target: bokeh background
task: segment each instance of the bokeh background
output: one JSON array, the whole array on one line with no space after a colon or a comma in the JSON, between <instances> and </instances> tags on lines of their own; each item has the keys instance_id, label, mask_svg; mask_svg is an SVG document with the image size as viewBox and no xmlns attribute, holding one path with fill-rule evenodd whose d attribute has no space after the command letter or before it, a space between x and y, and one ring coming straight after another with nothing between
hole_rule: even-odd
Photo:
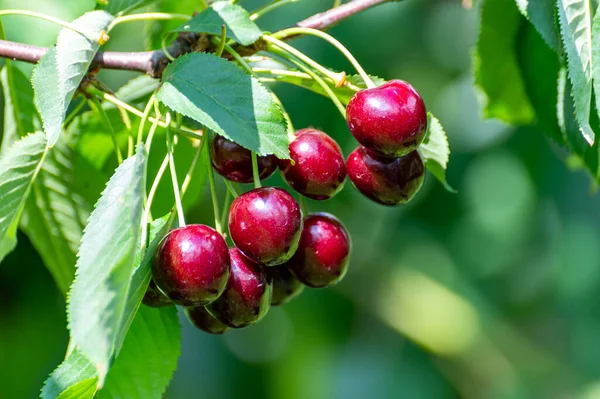
<instances>
[{"instance_id":1,"label":"bokeh background","mask_svg":"<svg viewBox=\"0 0 600 399\"><path fill-rule=\"evenodd\" d=\"M569 171L563 160L565 155L551 145L539 131L482 120L481 107L471 74L472 49L478 35L478 5L466 11L457 0L409 0L384 5L343 22L330 31L352 51L371 74L408 80L418 89L447 130L452 151L448 180L459 192L452 195L430 176L414 202L401 208L383 208L363 198L348 183L342 193L327 203L308 202L309 209L333 212L345 222L353 238L353 257L347 278L334 289L310 290L284 307L272 309L260 324L216 338L195 330L182 317L183 339L178 369L165 397L169 399L202 398L577 398L600 398L600 203L584 173ZM20 234L18 248L0 266L0 398L35 398L47 375L61 362L68 341L63 298L26 237ZM347 154L356 146L343 120L329 100L298 88L280 85L275 87L297 128L315 126L333 135ZM9 16L3 19L9 40L48 46L55 41L57 28L47 22ZM28 8L70 20L93 8L93 0L0 0L0 8ZM286 6L259 21L262 28L274 30L332 6L329 1L305 0ZM323 63L337 69L351 69L344 59L326 44L310 37L292 43ZM108 48L140 50L147 44L142 23L121 28L113 33ZM210 222L210 204L205 192L187 215L189 221ZM167 10L189 13L198 7L194 0L165 0ZM102 80L115 89L133 76L124 72L101 73ZM263 1L241 0L250 10L261 5ZM268 183L283 184L277 175ZM18 65L29 73L32 66Z\"/></svg>"}]
</instances>

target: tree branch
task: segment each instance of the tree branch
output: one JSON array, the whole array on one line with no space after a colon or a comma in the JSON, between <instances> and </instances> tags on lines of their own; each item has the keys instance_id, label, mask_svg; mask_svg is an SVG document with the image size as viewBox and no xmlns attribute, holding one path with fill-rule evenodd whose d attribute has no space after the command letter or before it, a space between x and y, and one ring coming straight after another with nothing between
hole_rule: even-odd
<instances>
[{"instance_id":1,"label":"tree branch","mask_svg":"<svg viewBox=\"0 0 600 399\"><path fill-rule=\"evenodd\" d=\"M164 68L169 63L168 59L162 50L134 52L97 52L91 68L127 70L142 72L154 77L160 77ZM296 26L324 30L353 15L380 4L388 2L391 0L353 0L347 3L310 17L297 23ZM0 57L32 63L37 63L42 56L47 52L48 48L19 43L0 39ZM169 48L169 53L174 57L192 51L193 40L186 36L178 38Z\"/></svg>"}]
</instances>

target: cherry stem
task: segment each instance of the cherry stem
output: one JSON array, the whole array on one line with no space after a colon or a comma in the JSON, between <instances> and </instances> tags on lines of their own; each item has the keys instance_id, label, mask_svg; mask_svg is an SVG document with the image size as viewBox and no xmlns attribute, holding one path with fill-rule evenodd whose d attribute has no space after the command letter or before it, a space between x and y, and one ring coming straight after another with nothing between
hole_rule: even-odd
<instances>
[{"instance_id":1,"label":"cherry stem","mask_svg":"<svg viewBox=\"0 0 600 399\"><path fill-rule=\"evenodd\" d=\"M221 57L225 48L226 42L226 25L222 23L221 28L221 33L220 42L215 52L215 56Z\"/></svg>"},{"instance_id":2,"label":"cherry stem","mask_svg":"<svg viewBox=\"0 0 600 399\"><path fill-rule=\"evenodd\" d=\"M299 59L331 80L338 86L341 86L345 81L345 73L334 73L312 59L300 51L273 36L267 35L263 35L261 38L267 42L267 50L274 52L278 49L282 50L285 53L278 53L287 58L288 54L293 56Z\"/></svg>"},{"instance_id":3,"label":"cherry stem","mask_svg":"<svg viewBox=\"0 0 600 399\"><path fill-rule=\"evenodd\" d=\"M253 151L251 152L252 168L253 175L254 187L255 189L260 188L261 188L261 184L258 167L258 163L257 154Z\"/></svg>"},{"instance_id":4,"label":"cherry stem","mask_svg":"<svg viewBox=\"0 0 600 399\"><path fill-rule=\"evenodd\" d=\"M239 195L238 191L235 188L229 180L225 179L223 179L224 183L227 188L227 190L231 195L233 198L237 198Z\"/></svg>"},{"instance_id":5,"label":"cherry stem","mask_svg":"<svg viewBox=\"0 0 600 399\"><path fill-rule=\"evenodd\" d=\"M103 44L104 41L102 33L97 37L83 31L73 24L44 14L26 10L10 9L0 11L0 16L14 15L18 15L27 16L44 20L57 24L73 31L80 34L93 41L97 43Z\"/></svg>"},{"instance_id":6,"label":"cherry stem","mask_svg":"<svg viewBox=\"0 0 600 399\"><path fill-rule=\"evenodd\" d=\"M255 11L250 15L250 19L253 21L257 20L257 19L266 14L284 5L300 1L301 0L279 0L265 6Z\"/></svg>"},{"instance_id":7,"label":"cherry stem","mask_svg":"<svg viewBox=\"0 0 600 399\"><path fill-rule=\"evenodd\" d=\"M95 108L101 119L106 128L110 133L119 166L123 161L123 157L119 146L117 141L116 134L112 125L102 106L99 101L96 97L91 97L90 104Z\"/></svg>"},{"instance_id":8,"label":"cherry stem","mask_svg":"<svg viewBox=\"0 0 600 399\"><path fill-rule=\"evenodd\" d=\"M293 124L293 123L289 114L285 109L280 99L273 93L272 95L273 99L275 102L280 108L287 123L287 131L288 139L290 142L294 140L295 136L295 130Z\"/></svg>"},{"instance_id":9,"label":"cherry stem","mask_svg":"<svg viewBox=\"0 0 600 399\"><path fill-rule=\"evenodd\" d=\"M207 0L199 0L198 3L199 1L200 9L202 10L206 10L209 6L206 1Z\"/></svg>"},{"instance_id":10,"label":"cherry stem","mask_svg":"<svg viewBox=\"0 0 600 399\"><path fill-rule=\"evenodd\" d=\"M72 121L79 113L83 108L85 106L86 102L87 101L83 100L79 102L79 103L66 117L64 122L63 123L63 127L65 127L69 125Z\"/></svg>"},{"instance_id":11,"label":"cherry stem","mask_svg":"<svg viewBox=\"0 0 600 399\"><path fill-rule=\"evenodd\" d=\"M178 20L187 21L191 19L190 15L172 13L151 12L153 13L141 13L129 15L121 16L114 19L108 27L107 30L108 32L118 25L125 23L133 22L138 21L161 20Z\"/></svg>"},{"instance_id":12,"label":"cherry stem","mask_svg":"<svg viewBox=\"0 0 600 399\"><path fill-rule=\"evenodd\" d=\"M150 220L151 216L151 207L160 182L168 166L170 156L168 152L164 158L161 164L150 189L146 203L142 220L142 244L141 248L144 249L146 245L146 238L148 221Z\"/></svg>"},{"instance_id":13,"label":"cherry stem","mask_svg":"<svg viewBox=\"0 0 600 399\"><path fill-rule=\"evenodd\" d=\"M145 107L143 112L138 130L137 142L138 144L142 142L143 140L143 135L146 123L148 119L153 106L154 106L155 98L155 93L153 93L149 99Z\"/></svg>"},{"instance_id":14,"label":"cherry stem","mask_svg":"<svg viewBox=\"0 0 600 399\"><path fill-rule=\"evenodd\" d=\"M167 126L166 131L167 142L169 159L169 164L175 202L176 210L178 218L179 227L184 227L186 226L183 208L181 198L178 180L176 170L174 158L174 137L171 136L170 125L171 120L171 116L170 112L167 112L166 117Z\"/></svg>"},{"instance_id":15,"label":"cherry stem","mask_svg":"<svg viewBox=\"0 0 600 399\"><path fill-rule=\"evenodd\" d=\"M242 58L238 52L233 49L230 45L226 44L224 44L224 49L246 70L249 74L254 75L253 71L249 64Z\"/></svg>"},{"instance_id":16,"label":"cherry stem","mask_svg":"<svg viewBox=\"0 0 600 399\"><path fill-rule=\"evenodd\" d=\"M278 39L284 39L290 36L303 35L311 35L322 39L330 43L344 55L357 71L365 83L368 88L374 88L376 85L357 60L347 48L343 44L333 37L325 32L310 28L294 27L275 32L272 36Z\"/></svg>"},{"instance_id":17,"label":"cherry stem","mask_svg":"<svg viewBox=\"0 0 600 399\"><path fill-rule=\"evenodd\" d=\"M184 197L187 190L191 182L192 176L201 153L202 153L203 149L206 145L207 137L204 137L199 146L189 167L181 189L181 196Z\"/></svg>"},{"instance_id":18,"label":"cherry stem","mask_svg":"<svg viewBox=\"0 0 600 399\"><path fill-rule=\"evenodd\" d=\"M308 212L305 200L303 195L300 194L299 197L299 205L302 212L304 216L308 216Z\"/></svg>"},{"instance_id":19,"label":"cherry stem","mask_svg":"<svg viewBox=\"0 0 600 399\"><path fill-rule=\"evenodd\" d=\"M166 58L171 62L175 60L175 56L174 58L170 53L166 44L166 40L168 39L169 35L170 34L168 34L164 36L161 41L161 48L164 53Z\"/></svg>"},{"instance_id":20,"label":"cherry stem","mask_svg":"<svg viewBox=\"0 0 600 399\"><path fill-rule=\"evenodd\" d=\"M211 193L212 200L215 225L215 229L222 234L222 228L220 220L219 202L218 201L215 182L213 169L210 161L207 164L208 171L209 185ZM208 160L210 160L210 150L208 144L204 148L205 154Z\"/></svg>"},{"instance_id":21,"label":"cherry stem","mask_svg":"<svg viewBox=\"0 0 600 399\"><path fill-rule=\"evenodd\" d=\"M229 190L226 190L223 205L220 222L221 226L225 226L227 224L227 220L228 212L231 201L232 196Z\"/></svg>"}]
</instances>

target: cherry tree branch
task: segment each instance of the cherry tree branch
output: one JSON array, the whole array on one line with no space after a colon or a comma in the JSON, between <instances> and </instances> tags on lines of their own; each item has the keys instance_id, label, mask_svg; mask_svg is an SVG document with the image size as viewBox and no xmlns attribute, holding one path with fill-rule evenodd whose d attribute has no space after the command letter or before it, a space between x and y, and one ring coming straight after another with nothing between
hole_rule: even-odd
<instances>
[{"instance_id":1,"label":"cherry tree branch","mask_svg":"<svg viewBox=\"0 0 600 399\"><path fill-rule=\"evenodd\" d=\"M169 61L162 49L153 51L135 52L98 52L92 64L92 69L113 69L143 72L153 77L159 77ZM295 26L324 30L353 15L375 6L393 0L352 0L347 3L310 17L297 23ZM36 63L48 50L48 48L19 43L0 39L0 57L32 63ZM170 55L176 57L193 50L194 39L198 36L180 36L168 49ZM251 49L243 53L252 53Z\"/></svg>"}]
</instances>

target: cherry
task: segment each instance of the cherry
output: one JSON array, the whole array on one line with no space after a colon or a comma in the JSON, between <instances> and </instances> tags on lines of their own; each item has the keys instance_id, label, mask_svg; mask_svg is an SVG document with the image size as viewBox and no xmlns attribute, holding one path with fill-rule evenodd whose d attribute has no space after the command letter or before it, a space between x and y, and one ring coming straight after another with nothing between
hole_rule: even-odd
<instances>
[{"instance_id":1,"label":"cherry","mask_svg":"<svg viewBox=\"0 0 600 399\"><path fill-rule=\"evenodd\" d=\"M384 155L396 157L405 155L414 150L419 146L425 137L427 129L427 114L425 105L419 93L408 83L400 80L392 80L378 87L361 91L355 94L347 105L347 120L349 128L357 141L369 149Z\"/></svg>"},{"instance_id":2,"label":"cherry","mask_svg":"<svg viewBox=\"0 0 600 399\"><path fill-rule=\"evenodd\" d=\"M273 187L255 189L241 195L234 200L229 211L229 229L231 238L235 245L248 257L260 263L270 266L278 265L289 260L297 248L302 228L302 215L299 205L291 195L282 189Z\"/></svg>"},{"instance_id":3,"label":"cherry","mask_svg":"<svg viewBox=\"0 0 600 399\"><path fill-rule=\"evenodd\" d=\"M343 278L348 268L351 243L349 235L341 222L335 216L325 213L315 213L309 215L305 220L299 247L292 259L286 264L300 281L308 286L316 288L327 287L335 284Z\"/></svg>"},{"instance_id":4,"label":"cherry","mask_svg":"<svg viewBox=\"0 0 600 399\"><path fill-rule=\"evenodd\" d=\"M302 129L297 132L295 138L289 146L291 160L281 160L280 165L285 179L293 189L303 195L316 200L325 200L331 197L341 190L346 176L346 169L342 152L338 144L324 132L314 129Z\"/></svg>"},{"instance_id":5,"label":"cherry","mask_svg":"<svg viewBox=\"0 0 600 399\"><path fill-rule=\"evenodd\" d=\"M251 151L230 140L216 134L211 144L210 155L212 166L220 175L229 180L241 183L252 183L253 177ZM261 180L270 176L275 170L277 166L277 158L272 155L267 156L261 156L257 157L259 176Z\"/></svg>"},{"instance_id":6,"label":"cherry","mask_svg":"<svg viewBox=\"0 0 600 399\"><path fill-rule=\"evenodd\" d=\"M262 266L249 259L237 248L230 248L231 270L225 291L218 299L206 307L210 314L223 323L234 328L241 328L257 322L266 314L269 308L272 294L272 285Z\"/></svg>"},{"instance_id":7,"label":"cherry","mask_svg":"<svg viewBox=\"0 0 600 399\"><path fill-rule=\"evenodd\" d=\"M192 325L201 330L211 334L222 334L232 329L215 318L207 311L205 307L200 306L198 307L189 307L185 308L185 313L188 319Z\"/></svg>"},{"instance_id":8,"label":"cherry","mask_svg":"<svg viewBox=\"0 0 600 399\"><path fill-rule=\"evenodd\" d=\"M163 307L173 305L173 302L162 293L158 288L153 280L151 280L142 301L146 305L152 307Z\"/></svg>"},{"instance_id":9,"label":"cherry","mask_svg":"<svg viewBox=\"0 0 600 399\"><path fill-rule=\"evenodd\" d=\"M271 303L272 306L276 306L285 304L298 295L303 291L304 285L298 280L295 277L289 269L283 265L269 268L266 271L268 276L271 278L273 286L273 293Z\"/></svg>"},{"instance_id":10,"label":"cherry","mask_svg":"<svg viewBox=\"0 0 600 399\"><path fill-rule=\"evenodd\" d=\"M394 159L378 156L359 146L349 155L346 163L349 177L353 184L362 194L376 202L385 205L400 205L409 202L419 190L423 184L425 173L423 162L418 152L414 151L403 157Z\"/></svg>"},{"instance_id":11,"label":"cherry","mask_svg":"<svg viewBox=\"0 0 600 399\"><path fill-rule=\"evenodd\" d=\"M225 289L229 273L230 263L227 245L222 235L210 227L203 225L187 225L173 230L163 238L153 260L152 267L153 278L156 284L163 293L175 303L185 306L204 306L214 301Z\"/></svg>"}]
</instances>

